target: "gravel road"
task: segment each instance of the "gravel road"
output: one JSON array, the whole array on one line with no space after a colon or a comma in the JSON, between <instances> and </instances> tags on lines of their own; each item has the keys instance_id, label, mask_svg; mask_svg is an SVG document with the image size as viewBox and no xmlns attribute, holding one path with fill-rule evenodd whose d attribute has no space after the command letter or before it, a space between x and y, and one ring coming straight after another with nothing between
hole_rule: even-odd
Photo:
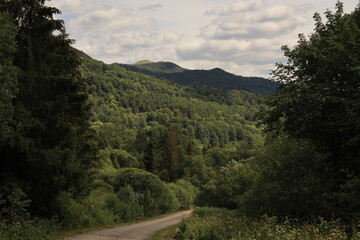
<instances>
[{"instance_id":1,"label":"gravel road","mask_svg":"<svg viewBox=\"0 0 360 240\"><path fill-rule=\"evenodd\" d=\"M168 227L179 223L184 218L190 216L191 212L189 209L189 211L185 211L161 218L153 220L146 221L139 223L123 226L106 229L90 232L72 237L65 238L65 240L145 240L149 239L158 231Z\"/></svg>"}]
</instances>

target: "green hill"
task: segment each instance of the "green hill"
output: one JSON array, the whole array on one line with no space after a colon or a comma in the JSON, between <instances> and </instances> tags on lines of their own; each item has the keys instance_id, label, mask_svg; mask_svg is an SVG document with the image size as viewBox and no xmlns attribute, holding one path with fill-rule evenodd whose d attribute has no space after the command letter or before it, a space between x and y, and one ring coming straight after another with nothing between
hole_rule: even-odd
<instances>
[{"instance_id":1,"label":"green hill","mask_svg":"<svg viewBox=\"0 0 360 240\"><path fill-rule=\"evenodd\" d=\"M178 85L169 81L130 71L117 64L106 64L82 54L82 63L81 71L87 80L91 101L94 107L93 127L97 134L102 160L107 168L130 167L141 167L158 175L165 180L173 180L185 175L189 177L193 176L192 170L196 154L203 161L202 153L206 153L208 149L218 148L222 151L235 153L240 146L251 149L262 146L263 138L259 130L256 126L257 119L256 112L263 108L263 97L259 95L237 90L218 89L205 86L192 87ZM209 164L222 165L234 157L220 157L220 162L209 160ZM173 164L175 164L177 173L173 173ZM198 183L205 180L193 181ZM237 157L242 155L237 153Z\"/></svg>"},{"instance_id":2,"label":"green hill","mask_svg":"<svg viewBox=\"0 0 360 240\"><path fill-rule=\"evenodd\" d=\"M217 88L243 90L249 92L258 93L264 95L269 95L278 89L279 84L260 77L248 77L238 76L227 72L219 68L217 68L210 70L191 70L185 69L171 62L159 62L141 61L134 65L120 64L123 67L129 70L166 79L182 85L203 86L208 86Z\"/></svg>"},{"instance_id":3,"label":"green hill","mask_svg":"<svg viewBox=\"0 0 360 240\"><path fill-rule=\"evenodd\" d=\"M152 61L148 60L142 60L137 62L133 65L138 65L149 64L154 63Z\"/></svg>"},{"instance_id":4,"label":"green hill","mask_svg":"<svg viewBox=\"0 0 360 240\"><path fill-rule=\"evenodd\" d=\"M185 71L186 69L183 68L173 63L169 62L152 62L148 60L144 60L136 63L132 65L128 64L119 64L123 67L127 69L132 71L146 74L155 76L159 74L170 73L176 73Z\"/></svg>"}]
</instances>

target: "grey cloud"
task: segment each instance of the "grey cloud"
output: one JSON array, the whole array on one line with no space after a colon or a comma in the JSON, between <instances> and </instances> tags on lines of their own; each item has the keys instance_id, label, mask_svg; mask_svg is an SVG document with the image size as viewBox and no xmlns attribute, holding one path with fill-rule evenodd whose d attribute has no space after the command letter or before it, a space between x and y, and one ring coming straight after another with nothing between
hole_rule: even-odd
<instances>
[{"instance_id":1,"label":"grey cloud","mask_svg":"<svg viewBox=\"0 0 360 240\"><path fill-rule=\"evenodd\" d=\"M248 0L246 1L242 1L228 5L221 7L217 7L212 9L205 12L206 15L219 15L224 16L236 13L244 12L253 10L257 8L261 5L263 1L261 0Z\"/></svg>"},{"instance_id":2,"label":"grey cloud","mask_svg":"<svg viewBox=\"0 0 360 240\"><path fill-rule=\"evenodd\" d=\"M249 23L235 22L224 22L219 25L218 28L212 37L215 39L237 39L241 38L245 39L264 38L272 38L281 35L285 35L292 32L297 27L306 23L306 19L299 17L295 17L293 18L287 19L280 21L270 21Z\"/></svg>"},{"instance_id":3,"label":"grey cloud","mask_svg":"<svg viewBox=\"0 0 360 240\"><path fill-rule=\"evenodd\" d=\"M178 47L177 48L177 55L184 60L203 60L218 61L220 58L222 61L245 64L265 64L274 63L282 58L280 47L276 48L272 47L280 40L273 40L259 39L261 40L247 41L223 40L206 40L201 42L190 44L184 44Z\"/></svg>"},{"instance_id":4,"label":"grey cloud","mask_svg":"<svg viewBox=\"0 0 360 240\"><path fill-rule=\"evenodd\" d=\"M265 5L262 5L259 11L249 11L241 13L232 13L225 16L219 15L217 20L211 25L203 29L201 33L203 37L208 38L221 39L244 38L248 39L257 38L270 38L287 34L293 31L294 29L307 23L307 21L294 6L286 5L278 5L269 7Z\"/></svg>"},{"instance_id":5,"label":"grey cloud","mask_svg":"<svg viewBox=\"0 0 360 240\"><path fill-rule=\"evenodd\" d=\"M156 11L162 8L164 6L160 4L151 4L140 8L140 10L152 11Z\"/></svg>"},{"instance_id":6,"label":"grey cloud","mask_svg":"<svg viewBox=\"0 0 360 240\"><path fill-rule=\"evenodd\" d=\"M164 58L171 54L175 55L175 47L172 45L177 42L178 42L181 36L174 34L170 33L166 34L161 34L154 32L116 32L118 33L106 34L102 35L90 34L88 38L88 44L94 47L89 54L106 56L106 58L111 59L121 58L121 56L133 56L134 60L138 60L142 58L148 58L155 59L150 55L158 56L158 60L162 60L159 54L164 55Z\"/></svg>"}]
</instances>

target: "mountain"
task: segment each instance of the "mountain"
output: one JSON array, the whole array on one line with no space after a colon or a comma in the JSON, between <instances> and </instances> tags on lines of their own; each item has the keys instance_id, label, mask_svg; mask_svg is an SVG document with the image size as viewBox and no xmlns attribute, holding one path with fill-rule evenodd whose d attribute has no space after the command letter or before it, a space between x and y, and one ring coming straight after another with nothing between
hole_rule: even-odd
<instances>
[{"instance_id":1,"label":"mountain","mask_svg":"<svg viewBox=\"0 0 360 240\"><path fill-rule=\"evenodd\" d=\"M149 64L154 63L152 61L148 60L143 60L139 61L133 65L138 65Z\"/></svg>"},{"instance_id":2,"label":"mountain","mask_svg":"<svg viewBox=\"0 0 360 240\"><path fill-rule=\"evenodd\" d=\"M142 60L132 65L130 64L119 64L123 67L129 70L149 75L156 76L163 74L175 73L182 72L187 70L173 63L169 62L152 62L148 60Z\"/></svg>"},{"instance_id":3,"label":"mountain","mask_svg":"<svg viewBox=\"0 0 360 240\"><path fill-rule=\"evenodd\" d=\"M243 90L249 92L258 93L264 95L269 95L277 90L279 86L279 84L264 78L258 77L246 77L235 75L218 68L210 70L188 70L170 62L151 62L147 60L145 61L141 61L133 65L125 64L119 64L123 67L129 70L166 79L182 85L203 86L208 86L218 88Z\"/></svg>"}]
</instances>

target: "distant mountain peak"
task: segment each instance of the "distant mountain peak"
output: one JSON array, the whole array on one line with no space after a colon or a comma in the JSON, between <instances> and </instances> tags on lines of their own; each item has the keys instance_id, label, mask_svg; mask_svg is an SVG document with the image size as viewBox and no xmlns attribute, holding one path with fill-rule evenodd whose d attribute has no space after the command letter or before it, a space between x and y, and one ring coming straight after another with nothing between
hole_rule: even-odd
<instances>
[{"instance_id":1,"label":"distant mountain peak","mask_svg":"<svg viewBox=\"0 0 360 240\"><path fill-rule=\"evenodd\" d=\"M224 73L226 72L226 71L220 68L214 68L209 71L215 72Z\"/></svg>"},{"instance_id":2,"label":"distant mountain peak","mask_svg":"<svg viewBox=\"0 0 360 240\"><path fill-rule=\"evenodd\" d=\"M258 77L245 77L228 72L220 68L214 68L210 70L190 70L183 68L176 64L171 62L152 62L148 60L143 60L133 65L121 64L120 65L129 70L166 79L181 85L207 86L216 88L241 90L265 95L269 95L273 92L277 91L279 84L264 78Z\"/></svg>"},{"instance_id":3,"label":"distant mountain peak","mask_svg":"<svg viewBox=\"0 0 360 240\"><path fill-rule=\"evenodd\" d=\"M133 65L140 65L152 63L155 63L149 60L142 60L137 62Z\"/></svg>"}]
</instances>

